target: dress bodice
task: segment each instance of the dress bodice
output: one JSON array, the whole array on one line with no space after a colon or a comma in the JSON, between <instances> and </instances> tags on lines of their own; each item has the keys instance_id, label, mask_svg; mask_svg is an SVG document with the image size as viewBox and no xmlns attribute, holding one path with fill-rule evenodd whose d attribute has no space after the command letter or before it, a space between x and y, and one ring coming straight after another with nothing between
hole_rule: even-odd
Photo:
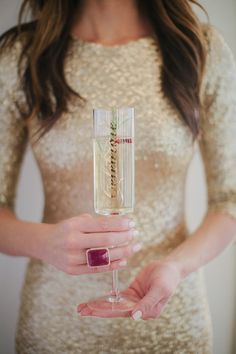
<instances>
[{"instance_id":1,"label":"dress bodice","mask_svg":"<svg viewBox=\"0 0 236 354\"><path fill-rule=\"evenodd\" d=\"M1 205L12 205L14 197L14 187L23 151L27 140L31 145L41 173L44 187L45 199L44 221L53 222L85 212L93 213L92 146L92 109L96 107L133 106L135 110L135 218L145 234L144 242L162 242L168 234L184 221L184 196L186 172L195 149L190 130L181 118L178 112L163 92L161 84L161 73L162 61L161 54L154 38L146 37L135 41L111 47L72 38L70 48L66 58L65 67L66 78L71 87L86 100L82 105L78 98L70 101L68 112L62 115L50 131L35 144L33 140L33 135L39 124L36 118L31 119L25 125L14 107L13 100L21 95L16 70L16 61L20 46L19 42L1 58L1 78L2 83L1 98L1 174ZM232 54L221 36L214 28L209 33L209 49L205 75L202 85L202 102L204 113L201 124L202 137L200 141L200 145L206 169L209 195L209 209L223 211L236 218L236 174L235 170L236 148L233 132L236 121L236 99L234 94L236 87L236 72Z\"/></svg>"}]
</instances>

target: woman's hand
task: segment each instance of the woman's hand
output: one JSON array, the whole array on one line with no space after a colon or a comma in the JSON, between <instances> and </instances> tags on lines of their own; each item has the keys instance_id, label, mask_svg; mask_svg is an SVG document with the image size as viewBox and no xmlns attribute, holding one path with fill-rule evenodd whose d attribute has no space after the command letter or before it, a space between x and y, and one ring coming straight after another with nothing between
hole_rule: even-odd
<instances>
[{"instance_id":1,"label":"woman's hand","mask_svg":"<svg viewBox=\"0 0 236 354\"><path fill-rule=\"evenodd\" d=\"M121 268L125 266L127 262L127 258L133 255L136 250L140 249L137 245L131 243L137 233L134 227L134 223L131 219L116 216L104 217L93 217L87 213L82 215L65 220L53 225L49 229L49 234L45 235L45 240L42 254L40 258L44 261L69 274L74 275L103 272ZM86 253L86 249L100 247L115 247L109 250L111 262L109 266L95 267L92 268L87 266Z\"/></svg>"},{"instance_id":2,"label":"woman's hand","mask_svg":"<svg viewBox=\"0 0 236 354\"><path fill-rule=\"evenodd\" d=\"M137 303L133 310L125 313L99 313L89 308L86 303L80 304L76 310L83 316L114 317L127 317L132 316L134 320L142 319L144 320L157 318L161 313L163 309L178 285L181 279L180 273L175 263L160 261L154 261L147 266L140 272L136 278L126 290L121 293L131 296Z\"/></svg>"}]
</instances>

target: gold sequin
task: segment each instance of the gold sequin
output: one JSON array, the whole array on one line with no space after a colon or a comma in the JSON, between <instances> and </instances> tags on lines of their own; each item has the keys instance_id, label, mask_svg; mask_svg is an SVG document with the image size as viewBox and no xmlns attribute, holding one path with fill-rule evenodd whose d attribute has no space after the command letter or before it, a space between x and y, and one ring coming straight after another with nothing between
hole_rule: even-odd
<instances>
[{"instance_id":1,"label":"gold sequin","mask_svg":"<svg viewBox=\"0 0 236 354\"><path fill-rule=\"evenodd\" d=\"M71 102L69 110L37 144L32 146L44 182L45 204L43 221L50 223L85 212L93 213L92 182L92 107L135 106L136 200L134 217L144 246L130 261L127 269L120 271L120 288L127 286L137 273L141 269L152 260L164 256L184 240L189 234L185 224L184 207L185 176L196 147L192 142L191 133L162 91L160 76L162 60L153 38L144 38L127 44L110 47L78 40L72 40L66 63L65 72L70 85L88 100L82 107L77 100ZM111 273L84 275L76 277L67 275L51 266L32 259L28 266L23 292L17 334L17 352L21 354L46 353L65 353L69 354L82 353L106 354L111 353L208 354L212 352L211 324L202 273L198 271L190 275L181 283L160 317L156 320L134 322L130 319L115 319L81 318L75 313L77 304L111 289ZM210 209L222 211L236 218L236 147L235 138L236 100L236 71L231 52L223 39L214 28L209 31L210 46L207 67L202 88L203 107L206 113L201 125L202 138L200 145L206 169ZM38 125L36 119L29 121L26 128L13 105L14 100L22 95L18 87L16 68L16 61L19 55L19 42L14 49L2 56L0 64L1 100L0 133L1 144L0 159L0 205L13 207L15 186L20 164L27 141L32 145L32 136Z\"/></svg>"}]
</instances>

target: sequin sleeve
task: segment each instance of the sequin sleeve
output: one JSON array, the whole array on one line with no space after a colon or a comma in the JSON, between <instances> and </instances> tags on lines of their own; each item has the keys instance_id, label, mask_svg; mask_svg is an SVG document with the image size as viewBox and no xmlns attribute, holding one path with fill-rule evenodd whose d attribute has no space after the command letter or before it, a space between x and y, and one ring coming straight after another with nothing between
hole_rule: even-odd
<instances>
[{"instance_id":1,"label":"sequin sleeve","mask_svg":"<svg viewBox=\"0 0 236 354\"><path fill-rule=\"evenodd\" d=\"M221 34L215 28L211 28L208 35L209 41L209 49L203 87L204 117L202 117L200 147L203 159L206 175L208 190L208 211L216 211L224 213L236 219L236 67L232 52Z\"/></svg>"},{"instance_id":2,"label":"sequin sleeve","mask_svg":"<svg viewBox=\"0 0 236 354\"><path fill-rule=\"evenodd\" d=\"M19 89L19 79L17 73L17 64L20 51L20 43L16 42L12 48L3 51L0 56L0 136L0 207L7 207L14 210L14 203L17 181L22 160L27 140L27 131L26 126L17 109L15 102L22 98L22 94Z\"/></svg>"}]
</instances>

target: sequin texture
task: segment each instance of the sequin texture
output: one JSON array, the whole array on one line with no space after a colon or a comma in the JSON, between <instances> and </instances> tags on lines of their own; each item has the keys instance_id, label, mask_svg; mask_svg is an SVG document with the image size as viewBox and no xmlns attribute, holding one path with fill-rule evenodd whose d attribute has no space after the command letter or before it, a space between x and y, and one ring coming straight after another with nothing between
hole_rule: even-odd
<instances>
[{"instance_id":1,"label":"sequin texture","mask_svg":"<svg viewBox=\"0 0 236 354\"><path fill-rule=\"evenodd\" d=\"M98 44L72 40L66 63L65 73L69 84L87 100L82 107L76 99L70 103L69 111L60 118L55 125L37 144L33 144L33 134L39 123L34 118L25 125L14 108L13 101L22 96L18 86L16 63L19 53L19 43L1 57L0 68L1 89L0 94L1 108L0 125L0 201L2 206L14 207L14 193L19 169L26 143L31 144L43 179L45 198L43 222L52 223L85 212L93 213L92 176L92 107L135 106L136 202L133 217L139 230L143 248L133 256L125 270L120 271L120 287L125 288L142 268L154 259L163 257L185 239L189 234L184 219L184 194L186 171L195 151L190 130L181 120L177 111L163 94L160 77L162 61L160 53L153 38L143 38L123 45L108 47ZM33 259L29 262L22 294L21 306L16 341L18 354L48 353L83 353L106 354L110 353L207 354L212 353L212 342L211 323L205 291L204 279L201 271L195 272L182 281L158 320L140 321L136 322L129 318L106 319L78 317L75 305L111 289L111 273L91 275L70 276L42 262ZM232 54L221 35L213 27L209 32L210 45L206 70L202 87L203 108L206 114L202 120L200 145L206 169L210 210L218 210L236 218L236 144L234 139L236 112L236 69Z\"/></svg>"}]
</instances>

